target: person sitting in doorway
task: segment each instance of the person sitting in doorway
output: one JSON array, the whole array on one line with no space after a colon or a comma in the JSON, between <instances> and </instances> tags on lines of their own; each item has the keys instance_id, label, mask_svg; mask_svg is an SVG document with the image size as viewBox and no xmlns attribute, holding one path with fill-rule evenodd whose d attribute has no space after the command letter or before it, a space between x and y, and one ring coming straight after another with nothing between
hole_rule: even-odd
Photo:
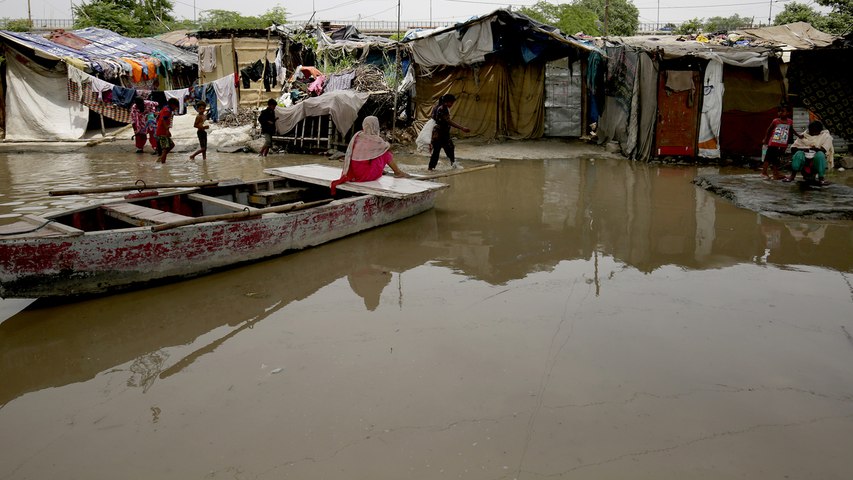
<instances>
[{"instance_id":1,"label":"person sitting in doorway","mask_svg":"<svg viewBox=\"0 0 853 480\"><path fill-rule=\"evenodd\" d=\"M369 116L364 119L362 130L355 133L349 144L345 155L342 176L331 183L331 192L334 196L337 185L347 182L364 182L376 180L382 176L385 166L389 166L397 177L406 178L410 176L401 170L394 161L389 143L380 137L380 127L378 118L374 116Z\"/></svg>"},{"instance_id":2,"label":"person sitting in doorway","mask_svg":"<svg viewBox=\"0 0 853 480\"><path fill-rule=\"evenodd\" d=\"M820 121L813 121L808 126L807 132L794 142L791 149L793 153L791 167L793 173L783 181L790 182L794 180L798 172L802 173L803 177L807 182L819 185L829 185L824 179L827 167L827 156L832 156L833 150L832 137Z\"/></svg>"}]
</instances>

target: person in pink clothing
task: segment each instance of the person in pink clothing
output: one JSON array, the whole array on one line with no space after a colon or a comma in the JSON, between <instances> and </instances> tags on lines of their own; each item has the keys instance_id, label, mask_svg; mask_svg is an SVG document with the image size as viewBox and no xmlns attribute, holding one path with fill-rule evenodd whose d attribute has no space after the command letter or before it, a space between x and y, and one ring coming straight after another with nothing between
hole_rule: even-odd
<instances>
[{"instance_id":1,"label":"person in pink clothing","mask_svg":"<svg viewBox=\"0 0 853 480\"><path fill-rule=\"evenodd\" d=\"M363 128L353 136L348 146L344 161L342 176L331 184L331 192L334 196L337 185L347 182L365 182L375 180L381 177L386 165L390 167L394 173L395 177L406 178L410 176L401 170L394 161L388 142L381 138L378 118L374 116L367 116L363 122Z\"/></svg>"},{"instance_id":2,"label":"person in pink clothing","mask_svg":"<svg viewBox=\"0 0 853 480\"><path fill-rule=\"evenodd\" d=\"M154 126L148 123L148 115L156 112L158 106L156 102L145 100L140 97L136 97L130 111L134 135L135 145L137 149L135 153L142 153L147 140L150 142L152 149L157 150L157 141L154 130Z\"/></svg>"}]
</instances>

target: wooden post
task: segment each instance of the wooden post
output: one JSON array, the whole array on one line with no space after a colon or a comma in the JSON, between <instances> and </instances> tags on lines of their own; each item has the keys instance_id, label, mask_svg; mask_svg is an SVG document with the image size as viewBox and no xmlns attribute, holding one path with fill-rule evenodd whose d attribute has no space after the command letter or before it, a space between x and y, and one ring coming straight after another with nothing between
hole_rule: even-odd
<instances>
[{"instance_id":1,"label":"wooden post","mask_svg":"<svg viewBox=\"0 0 853 480\"><path fill-rule=\"evenodd\" d=\"M238 59L234 34L232 33L230 36L232 51L233 71L236 79L239 74L239 70ZM238 83L235 87L237 92L238 102L238 110L241 99L241 91Z\"/></svg>"},{"instance_id":2,"label":"wooden post","mask_svg":"<svg viewBox=\"0 0 853 480\"><path fill-rule=\"evenodd\" d=\"M99 113L100 125L102 136L103 137L107 136L106 135L105 130L105 124L103 115Z\"/></svg>"}]
</instances>

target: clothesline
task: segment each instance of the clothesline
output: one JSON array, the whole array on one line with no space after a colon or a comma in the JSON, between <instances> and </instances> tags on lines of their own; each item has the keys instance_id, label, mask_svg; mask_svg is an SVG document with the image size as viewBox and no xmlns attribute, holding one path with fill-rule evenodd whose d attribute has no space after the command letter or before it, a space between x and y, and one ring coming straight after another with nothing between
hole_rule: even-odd
<instances>
[{"instance_id":1,"label":"clothesline","mask_svg":"<svg viewBox=\"0 0 853 480\"><path fill-rule=\"evenodd\" d=\"M71 65L68 65L68 98L83 104L103 115L124 123L129 123L130 107L137 96L154 101L163 106L171 97L177 99L180 105L179 112L184 114L187 100L196 101L202 100L208 103L211 121L217 121L220 113L226 111L236 111L238 103L236 82L237 77L232 73L211 82L182 89L168 90L146 90L129 88L114 84L91 75ZM85 90L84 85L90 87Z\"/></svg>"}]
</instances>

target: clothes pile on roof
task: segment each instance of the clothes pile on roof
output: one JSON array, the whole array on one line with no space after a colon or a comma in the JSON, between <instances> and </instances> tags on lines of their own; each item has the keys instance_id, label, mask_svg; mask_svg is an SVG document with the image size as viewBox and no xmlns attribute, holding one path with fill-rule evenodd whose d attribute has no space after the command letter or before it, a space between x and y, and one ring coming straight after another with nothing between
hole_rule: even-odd
<instances>
[{"instance_id":1,"label":"clothes pile on roof","mask_svg":"<svg viewBox=\"0 0 853 480\"><path fill-rule=\"evenodd\" d=\"M131 78L136 82L142 81L142 76L168 75L177 67L194 68L197 63L196 55L166 42L153 38L128 38L106 29L91 27L73 31L55 30L46 37L35 33L0 31L0 35L6 42L19 49L23 47L31 50L41 57L63 61L80 69L109 80L116 80L123 76Z\"/></svg>"}]
</instances>

